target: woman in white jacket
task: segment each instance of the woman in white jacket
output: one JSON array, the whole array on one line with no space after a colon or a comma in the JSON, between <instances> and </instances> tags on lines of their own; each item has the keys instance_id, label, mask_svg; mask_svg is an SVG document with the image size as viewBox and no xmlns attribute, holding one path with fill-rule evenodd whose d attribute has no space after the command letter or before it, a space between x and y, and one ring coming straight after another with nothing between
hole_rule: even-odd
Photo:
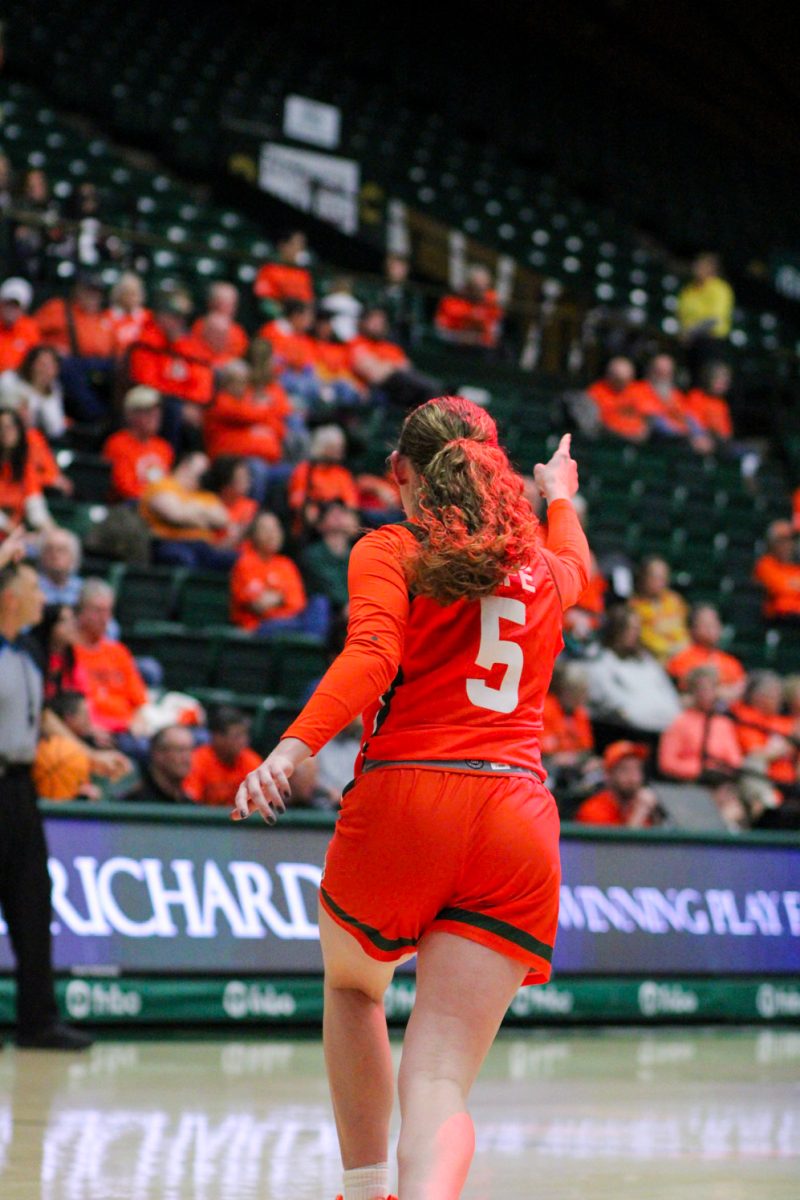
<instances>
[{"instance_id":1,"label":"woman in white jacket","mask_svg":"<svg viewBox=\"0 0 800 1200\"><path fill-rule=\"evenodd\" d=\"M589 704L591 715L596 719L651 733L661 733L681 711L679 696L667 673L654 657L642 646L640 638L641 626L638 614L627 607L620 607L610 612L603 634L603 649L597 658L585 663L589 681Z\"/></svg>"}]
</instances>

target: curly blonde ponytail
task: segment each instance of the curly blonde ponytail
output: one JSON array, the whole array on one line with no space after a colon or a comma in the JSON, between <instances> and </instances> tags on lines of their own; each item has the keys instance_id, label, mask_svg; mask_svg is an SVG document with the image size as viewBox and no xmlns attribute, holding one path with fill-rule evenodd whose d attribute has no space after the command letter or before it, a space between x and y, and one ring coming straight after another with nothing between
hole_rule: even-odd
<instances>
[{"instance_id":1,"label":"curly blonde ponytail","mask_svg":"<svg viewBox=\"0 0 800 1200\"><path fill-rule=\"evenodd\" d=\"M418 594L430 596L442 604L491 594L508 574L528 564L536 538L537 520L524 494L523 480L512 468L504 451L498 446L496 425L484 410L461 397L440 397L427 402L408 415L399 436L398 451L408 458L420 477L417 520L419 545L407 565L410 588Z\"/></svg>"}]
</instances>

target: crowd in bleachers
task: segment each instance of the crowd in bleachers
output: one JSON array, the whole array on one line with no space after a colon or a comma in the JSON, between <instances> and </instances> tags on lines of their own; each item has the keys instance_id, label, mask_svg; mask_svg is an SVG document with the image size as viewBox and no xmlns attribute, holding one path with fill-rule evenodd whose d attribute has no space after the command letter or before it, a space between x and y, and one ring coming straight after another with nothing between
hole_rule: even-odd
<instances>
[{"instance_id":1,"label":"crowd in bleachers","mask_svg":"<svg viewBox=\"0 0 800 1200\"><path fill-rule=\"evenodd\" d=\"M427 313L402 255L388 255L383 283L361 287L342 274L320 289L302 230L287 230L253 278L256 321L240 320L240 289L228 279L212 282L200 312L188 287L171 278L148 290L118 243L94 246L101 261L117 263L113 285L95 271L79 270L65 295L43 268L48 255L75 258L74 236L64 234L43 172L29 171L23 182L25 204L47 221L12 226L9 270L0 287L0 524L12 543L24 525L26 552L37 558L49 610L36 635L47 663L47 702L43 747L57 737L81 744L89 764L79 794L225 805L242 777L295 711L342 637L347 617L346 560L360 530L401 517L398 493L384 468L358 469L351 450L360 443L372 449L407 409L442 390L442 383L414 361L424 328L470 362L503 348L503 311L485 267L468 269L463 290L444 297ZM659 554L627 556L622 543L599 556L586 594L566 618L566 644L545 710L544 760L565 817L615 824L652 825L668 817L646 775L707 785L726 828L796 826L800 729L798 680L747 669L723 647L725 630L713 603L690 606L670 584L670 564ZM678 302L684 341L643 363L612 356L604 376L566 399L561 414L589 437L633 446L682 447L698 460L724 458L737 463L745 497L753 492L762 448L738 441L727 398L732 373L723 358L733 296L706 255ZM770 628L789 629L800 621L800 573L795 536L800 523L800 489L793 517L770 524L765 551L753 565ZM334 808L345 784L357 731L350 730L295 781L295 804ZM76 491L104 506L75 534L87 511ZM74 200L89 211L98 201L89 183ZM529 460L542 450L531 441L524 449ZM0 157L0 193L9 176Z\"/></svg>"}]
</instances>

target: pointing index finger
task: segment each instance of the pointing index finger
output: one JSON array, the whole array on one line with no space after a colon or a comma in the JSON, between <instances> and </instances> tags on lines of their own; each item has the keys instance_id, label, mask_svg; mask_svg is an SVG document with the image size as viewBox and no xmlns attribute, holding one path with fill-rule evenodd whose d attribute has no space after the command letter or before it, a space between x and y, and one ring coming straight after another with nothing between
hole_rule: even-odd
<instances>
[{"instance_id":1,"label":"pointing index finger","mask_svg":"<svg viewBox=\"0 0 800 1200\"><path fill-rule=\"evenodd\" d=\"M558 450L559 453L563 453L569 456L571 447L571 433L567 433L562 436L559 443Z\"/></svg>"}]
</instances>

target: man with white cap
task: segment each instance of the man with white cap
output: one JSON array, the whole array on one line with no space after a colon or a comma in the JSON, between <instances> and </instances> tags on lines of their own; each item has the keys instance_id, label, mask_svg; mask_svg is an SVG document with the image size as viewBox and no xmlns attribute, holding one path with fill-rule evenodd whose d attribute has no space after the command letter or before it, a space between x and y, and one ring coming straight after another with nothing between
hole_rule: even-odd
<instances>
[{"instance_id":1,"label":"man with white cap","mask_svg":"<svg viewBox=\"0 0 800 1200\"><path fill-rule=\"evenodd\" d=\"M128 391L123 402L124 428L111 435L104 444L102 454L111 464L111 491L113 500L138 501L148 486L160 480L170 471L175 455L170 443L158 435L161 424L161 395L156 389L143 385L136 385Z\"/></svg>"},{"instance_id":2,"label":"man with white cap","mask_svg":"<svg viewBox=\"0 0 800 1200\"><path fill-rule=\"evenodd\" d=\"M36 322L27 315L33 296L33 289L28 281L19 277L9 277L0 286L0 371L15 370L22 362L29 350L41 341L41 336Z\"/></svg>"}]
</instances>

